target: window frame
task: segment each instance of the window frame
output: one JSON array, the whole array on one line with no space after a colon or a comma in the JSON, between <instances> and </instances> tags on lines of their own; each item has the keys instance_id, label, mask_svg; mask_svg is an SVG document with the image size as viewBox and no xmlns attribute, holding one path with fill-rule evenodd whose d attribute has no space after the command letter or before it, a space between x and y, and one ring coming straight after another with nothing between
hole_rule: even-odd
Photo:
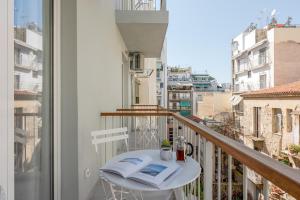
<instances>
[{"instance_id":1,"label":"window frame","mask_svg":"<svg viewBox=\"0 0 300 200\"><path fill-rule=\"evenodd\" d=\"M293 119L292 115L293 109L286 109L286 132L289 133L293 132Z\"/></svg>"},{"instance_id":2,"label":"window frame","mask_svg":"<svg viewBox=\"0 0 300 200\"><path fill-rule=\"evenodd\" d=\"M0 160L0 185L4 191L7 200L14 200L14 134L9 134L14 132L14 63L15 59L14 48L14 0L0 0L0 23L2 26L0 30L0 102L1 100L0 109ZM60 4L61 0L52 0L50 7L51 11L51 16L52 30L50 30L52 35L52 46L53 78L52 88L53 96L53 144L53 171L53 200L61 200L61 154L60 121L61 123L60 114L61 107L60 100L60 89L61 85L60 66L60 33L61 9Z\"/></svg>"},{"instance_id":3,"label":"window frame","mask_svg":"<svg viewBox=\"0 0 300 200\"><path fill-rule=\"evenodd\" d=\"M0 161L0 185L4 190L7 200L14 200L14 135L9 133L11 133L14 131L14 120L13 116L14 110L13 111L14 105L14 75L13 71L14 67L14 45L13 40L14 36L13 27L13 0L0 0L0 24L2 25L0 31L0 99L1 102L0 107L1 110L0 115Z\"/></svg>"}]
</instances>

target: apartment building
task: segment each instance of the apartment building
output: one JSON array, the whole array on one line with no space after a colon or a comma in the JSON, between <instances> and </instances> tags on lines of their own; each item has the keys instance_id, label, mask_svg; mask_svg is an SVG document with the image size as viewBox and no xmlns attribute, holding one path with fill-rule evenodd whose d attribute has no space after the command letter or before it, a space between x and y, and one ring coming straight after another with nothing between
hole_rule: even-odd
<instances>
[{"instance_id":1,"label":"apartment building","mask_svg":"<svg viewBox=\"0 0 300 200\"><path fill-rule=\"evenodd\" d=\"M300 68L299 69L300 61L299 57L300 53L300 28L296 26L288 24L284 24L270 23L269 25L263 28L258 28L252 23L247 29L232 40L232 83L234 96L231 99L236 120L236 127L241 128L240 123L243 112L243 102L240 96L242 93L276 86L299 80Z\"/></svg>"},{"instance_id":2,"label":"apartment building","mask_svg":"<svg viewBox=\"0 0 300 200\"><path fill-rule=\"evenodd\" d=\"M244 143L253 148L263 152L273 157L278 157L281 152L288 149L289 145L294 144L300 144L299 114L300 106L300 82L293 82L293 83L276 86L272 88L255 91L243 94L241 95L244 99L244 115L243 126L245 127L244 138Z\"/></svg>"},{"instance_id":3,"label":"apartment building","mask_svg":"<svg viewBox=\"0 0 300 200\"><path fill-rule=\"evenodd\" d=\"M192 72L191 67L183 68L185 67L169 67L168 70L168 108L169 110L175 112L179 112L181 115L186 116L192 115L193 111L193 87L191 78L191 74Z\"/></svg>"},{"instance_id":4,"label":"apartment building","mask_svg":"<svg viewBox=\"0 0 300 200\"><path fill-rule=\"evenodd\" d=\"M167 77L168 72L167 63L167 45L166 40L161 54L161 59L157 59L156 78L156 89L157 101L157 105L161 106L162 107L167 108Z\"/></svg>"},{"instance_id":5,"label":"apartment building","mask_svg":"<svg viewBox=\"0 0 300 200\"><path fill-rule=\"evenodd\" d=\"M260 90L250 92L242 94L243 100L244 112L241 124L244 128L244 132L241 139L247 146L273 158L273 159L280 160L294 167L296 167L294 159L289 152L290 145L300 145L300 131L299 127L300 120L299 116L300 104L300 81ZM261 192L261 186L266 187L269 183L263 180L261 176L249 169L248 178L252 181L248 184L253 188L253 193ZM274 198L283 197L287 199L294 199L285 194L285 195L278 189L270 188L270 198Z\"/></svg>"},{"instance_id":6,"label":"apartment building","mask_svg":"<svg viewBox=\"0 0 300 200\"><path fill-rule=\"evenodd\" d=\"M166 108L167 104L167 69L166 65L163 65L161 61L157 61L157 67L156 71L157 75L156 82L156 89L157 101L157 105L159 105Z\"/></svg>"},{"instance_id":7,"label":"apartment building","mask_svg":"<svg viewBox=\"0 0 300 200\"><path fill-rule=\"evenodd\" d=\"M295 26L289 25L284 26L278 25L271 26L270 25L262 29L258 29L252 26L232 40L232 67L234 92L239 93L272 87L291 82L296 81L300 78L295 74L299 73L299 54L300 28Z\"/></svg>"},{"instance_id":8,"label":"apartment building","mask_svg":"<svg viewBox=\"0 0 300 200\"><path fill-rule=\"evenodd\" d=\"M192 82L194 89L195 92L202 92L200 91L209 92L222 92L226 90L224 89L223 89L221 85L219 85L216 79L210 75L208 74L191 74Z\"/></svg>"}]
</instances>

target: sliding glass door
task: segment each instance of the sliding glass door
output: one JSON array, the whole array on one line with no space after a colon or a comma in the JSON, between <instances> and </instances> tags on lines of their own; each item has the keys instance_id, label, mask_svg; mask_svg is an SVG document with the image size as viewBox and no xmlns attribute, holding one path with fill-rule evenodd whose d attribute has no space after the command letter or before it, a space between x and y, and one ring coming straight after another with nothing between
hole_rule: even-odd
<instances>
[{"instance_id":1,"label":"sliding glass door","mask_svg":"<svg viewBox=\"0 0 300 200\"><path fill-rule=\"evenodd\" d=\"M14 192L15 200L53 200L53 112L52 73L53 69L52 60L52 0L14 0L14 84Z\"/></svg>"}]
</instances>

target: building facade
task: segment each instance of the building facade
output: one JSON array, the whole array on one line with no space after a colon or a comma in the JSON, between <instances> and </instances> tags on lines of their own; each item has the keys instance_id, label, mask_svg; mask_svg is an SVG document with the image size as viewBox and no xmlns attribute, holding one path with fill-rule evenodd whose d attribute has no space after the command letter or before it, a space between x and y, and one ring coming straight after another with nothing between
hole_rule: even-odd
<instances>
[{"instance_id":1,"label":"building facade","mask_svg":"<svg viewBox=\"0 0 300 200\"><path fill-rule=\"evenodd\" d=\"M222 86L218 84L217 80L215 78L208 74L192 74L191 76L192 80L193 88L194 86L194 91L199 92L224 92L225 90Z\"/></svg>"},{"instance_id":2,"label":"building facade","mask_svg":"<svg viewBox=\"0 0 300 200\"><path fill-rule=\"evenodd\" d=\"M168 108L170 111L177 112L184 116L188 116L193 114L193 87L191 79L191 67L186 68L176 67L172 67L168 68L168 93L167 97L168 101Z\"/></svg>"},{"instance_id":3,"label":"building facade","mask_svg":"<svg viewBox=\"0 0 300 200\"><path fill-rule=\"evenodd\" d=\"M157 59L156 77L156 89L157 101L157 105L158 105L162 107L167 108L167 90L168 76L167 57L167 43L165 40L164 45L161 55L161 59Z\"/></svg>"},{"instance_id":4,"label":"building facade","mask_svg":"<svg viewBox=\"0 0 300 200\"><path fill-rule=\"evenodd\" d=\"M269 88L299 80L300 68L299 69L300 61L300 29L299 27L286 24L270 24L264 28L260 29L253 25L250 25L247 29L232 40L232 83L234 96L231 98L236 123L236 127L242 130L243 128L240 123L243 112L243 102L240 94L251 91L255 91L260 89Z\"/></svg>"},{"instance_id":5,"label":"building facade","mask_svg":"<svg viewBox=\"0 0 300 200\"><path fill-rule=\"evenodd\" d=\"M219 92L215 92L211 91L212 92L194 92L194 96L196 96L195 101L196 107L196 111L195 115L196 115L202 119L214 119L218 121L225 121L231 113L232 109L232 107L230 101L230 97L232 96L232 92L228 91Z\"/></svg>"},{"instance_id":6,"label":"building facade","mask_svg":"<svg viewBox=\"0 0 300 200\"><path fill-rule=\"evenodd\" d=\"M275 27L269 26L262 29L248 29L232 40L232 62L233 82L234 92L238 93L273 87L290 82L297 81L299 77L295 74L299 73L300 68L296 67L300 64L299 56L300 28L291 26L283 27Z\"/></svg>"},{"instance_id":7,"label":"building facade","mask_svg":"<svg viewBox=\"0 0 300 200\"><path fill-rule=\"evenodd\" d=\"M244 136L244 143L253 148L263 152L273 157L278 157L281 152L288 149L289 145L294 144L300 144L299 114L300 108L300 82L293 82L295 83L286 84L272 88L243 94L244 102L244 116L241 124L245 127ZM260 143L263 145L255 146Z\"/></svg>"}]
</instances>

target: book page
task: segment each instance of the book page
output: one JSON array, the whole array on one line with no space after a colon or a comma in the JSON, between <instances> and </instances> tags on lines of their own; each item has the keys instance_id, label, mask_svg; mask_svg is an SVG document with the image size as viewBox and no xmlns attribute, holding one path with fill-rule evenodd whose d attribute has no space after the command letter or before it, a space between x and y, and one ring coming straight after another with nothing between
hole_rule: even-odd
<instances>
[{"instance_id":1,"label":"book page","mask_svg":"<svg viewBox=\"0 0 300 200\"><path fill-rule=\"evenodd\" d=\"M100 169L103 171L113 173L120 175L125 178L129 176L131 174L137 171L145 166L152 160L150 156L145 155L142 155L138 156L134 156L123 158L115 162L109 164L102 168Z\"/></svg>"},{"instance_id":2,"label":"book page","mask_svg":"<svg viewBox=\"0 0 300 200\"><path fill-rule=\"evenodd\" d=\"M147 165L135 173L129 176L128 178L145 184L151 185L155 187L159 187L162 183L176 172L180 167L177 163L173 162L166 162L163 161L159 162L151 162Z\"/></svg>"}]
</instances>

